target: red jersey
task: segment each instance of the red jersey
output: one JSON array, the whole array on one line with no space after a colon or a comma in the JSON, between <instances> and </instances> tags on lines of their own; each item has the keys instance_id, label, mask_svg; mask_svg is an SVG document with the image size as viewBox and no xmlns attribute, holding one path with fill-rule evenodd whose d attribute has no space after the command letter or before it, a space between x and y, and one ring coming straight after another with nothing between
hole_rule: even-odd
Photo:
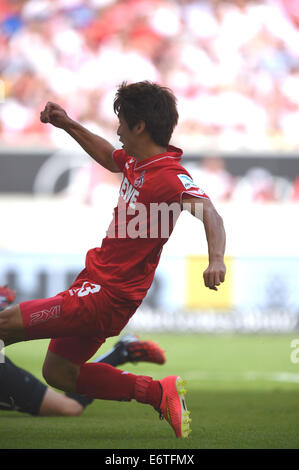
<instances>
[{"instance_id":1,"label":"red jersey","mask_svg":"<svg viewBox=\"0 0 299 470\"><path fill-rule=\"evenodd\" d=\"M180 164L182 150L169 145L167 152L138 161L134 158L127 155L124 150L114 150L112 157L123 174L119 195L118 205L114 210L114 216L109 228L100 248L89 250L86 257L86 268L92 280L109 289L117 295L128 299L139 300L143 299L152 283L155 271L158 265L163 246L171 234L180 211L183 193L202 198L209 198L192 180L191 176Z\"/></svg>"}]
</instances>

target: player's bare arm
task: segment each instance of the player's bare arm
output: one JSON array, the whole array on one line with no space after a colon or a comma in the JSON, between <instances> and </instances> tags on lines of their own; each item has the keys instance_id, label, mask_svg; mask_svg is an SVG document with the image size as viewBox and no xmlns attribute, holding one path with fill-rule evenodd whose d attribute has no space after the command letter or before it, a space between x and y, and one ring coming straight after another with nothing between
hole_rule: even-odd
<instances>
[{"instance_id":1,"label":"player's bare arm","mask_svg":"<svg viewBox=\"0 0 299 470\"><path fill-rule=\"evenodd\" d=\"M111 172L121 172L112 157L112 153L115 149L110 143L103 138L91 132L83 126L71 119L63 108L56 103L48 102L40 115L40 119L42 123L49 123L56 127L60 128L64 130L79 143L80 146L98 163Z\"/></svg>"},{"instance_id":2,"label":"player's bare arm","mask_svg":"<svg viewBox=\"0 0 299 470\"><path fill-rule=\"evenodd\" d=\"M203 275L205 286L216 291L218 287L225 279L226 268L224 262L224 257L226 240L226 236L223 221L212 203L209 199L193 197L186 197L183 201L183 207L191 212L195 216L201 219L204 225L208 246L209 263L208 268L204 271Z\"/></svg>"}]
</instances>

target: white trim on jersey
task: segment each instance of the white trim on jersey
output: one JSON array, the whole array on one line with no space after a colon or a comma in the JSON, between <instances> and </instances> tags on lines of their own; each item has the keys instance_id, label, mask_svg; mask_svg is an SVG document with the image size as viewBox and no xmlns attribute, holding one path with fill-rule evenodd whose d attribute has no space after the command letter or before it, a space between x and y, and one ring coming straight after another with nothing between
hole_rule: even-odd
<instances>
[{"instance_id":1,"label":"white trim on jersey","mask_svg":"<svg viewBox=\"0 0 299 470\"><path fill-rule=\"evenodd\" d=\"M185 190L187 191L183 191L180 196L180 204L182 207L182 199L184 194L186 194L190 195L194 197L200 198L208 200L211 199L206 195L200 195L197 193L192 193L191 191Z\"/></svg>"},{"instance_id":2,"label":"white trim on jersey","mask_svg":"<svg viewBox=\"0 0 299 470\"><path fill-rule=\"evenodd\" d=\"M169 159L181 159L181 156L163 156L165 157L161 157L154 160L138 167L135 166L135 170L138 170L144 167L161 160L164 159L168 158Z\"/></svg>"}]
</instances>

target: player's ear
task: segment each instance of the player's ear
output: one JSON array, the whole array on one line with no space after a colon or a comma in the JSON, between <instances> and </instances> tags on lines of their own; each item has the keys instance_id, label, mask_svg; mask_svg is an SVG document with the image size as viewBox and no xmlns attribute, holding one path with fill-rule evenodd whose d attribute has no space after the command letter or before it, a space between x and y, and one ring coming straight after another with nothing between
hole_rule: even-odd
<instances>
[{"instance_id":1,"label":"player's ear","mask_svg":"<svg viewBox=\"0 0 299 470\"><path fill-rule=\"evenodd\" d=\"M136 135L140 135L145 129L146 125L145 127L145 123L144 121L140 121L133 127L133 131L134 131Z\"/></svg>"}]
</instances>

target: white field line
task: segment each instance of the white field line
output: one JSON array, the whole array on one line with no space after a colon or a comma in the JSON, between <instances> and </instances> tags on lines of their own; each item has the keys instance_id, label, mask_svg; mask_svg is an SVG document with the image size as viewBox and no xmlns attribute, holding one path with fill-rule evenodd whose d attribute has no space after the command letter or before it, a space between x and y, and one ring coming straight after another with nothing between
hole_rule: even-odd
<instances>
[{"instance_id":1,"label":"white field line","mask_svg":"<svg viewBox=\"0 0 299 470\"><path fill-rule=\"evenodd\" d=\"M278 372L261 372L253 371L230 373L223 373L205 372L196 371L192 372L188 372L184 375L184 379L189 380L216 381L224 382L239 381L261 381L276 382L299 383L299 373L286 372L282 371Z\"/></svg>"},{"instance_id":2,"label":"white field line","mask_svg":"<svg viewBox=\"0 0 299 470\"><path fill-rule=\"evenodd\" d=\"M295 383L299 383L299 373L282 371L272 372L260 372L256 371L236 372L218 372L196 371L190 371L182 374L182 378L187 381L199 380L202 381L229 382L239 381L250 382L259 381L274 382ZM157 370L151 369L153 370L147 370L146 374L153 377L157 380L160 380L157 376ZM173 375L178 374L178 371L172 371ZM158 375L161 376L161 371Z\"/></svg>"},{"instance_id":3,"label":"white field line","mask_svg":"<svg viewBox=\"0 0 299 470\"><path fill-rule=\"evenodd\" d=\"M255 371L237 372L218 372L196 371L189 371L181 375L182 379L188 381L197 380L215 382L237 382L235 381L254 382L260 381L269 382L282 382L299 384L299 373L282 371L272 372L259 372ZM161 373L157 374L157 370L152 369L146 371L146 375L148 375L155 378L155 380L159 380ZM178 374L177 370L170 373L174 375Z\"/></svg>"}]
</instances>

